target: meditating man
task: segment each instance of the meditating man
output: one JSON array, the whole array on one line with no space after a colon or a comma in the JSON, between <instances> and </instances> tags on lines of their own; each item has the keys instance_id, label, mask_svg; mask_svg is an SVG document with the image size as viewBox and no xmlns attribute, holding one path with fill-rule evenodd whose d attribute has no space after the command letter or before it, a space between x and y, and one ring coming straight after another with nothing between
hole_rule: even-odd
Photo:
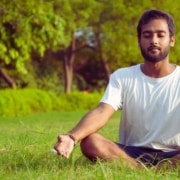
<instances>
[{"instance_id":1,"label":"meditating man","mask_svg":"<svg viewBox=\"0 0 180 180\"><path fill-rule=\"evenodd\" d=\"M175 28L173 18L166 12L159 10L149 10L144 12L137 25L138 42L144 62L133 66L119 69L114 72L111 76L104 95L98 105L83 117L77 125L65 135L59 135L58 140L54 148L58 154L67 158L69 157L76 143L80 141L81 150L84 155L91 160L101 159L106 160L121 159L123 163L132 168L140 168L145 164L156 165L163 160L168 159L172 165L179 165L180 157L180 67L175 64L171 64L169 60L169 54L170 48L174 46L175 42ZM113 114L119 109L122 110L119 133L119 142L113 142L96 132L105 125Z\"/></svg>"}]
</instances>

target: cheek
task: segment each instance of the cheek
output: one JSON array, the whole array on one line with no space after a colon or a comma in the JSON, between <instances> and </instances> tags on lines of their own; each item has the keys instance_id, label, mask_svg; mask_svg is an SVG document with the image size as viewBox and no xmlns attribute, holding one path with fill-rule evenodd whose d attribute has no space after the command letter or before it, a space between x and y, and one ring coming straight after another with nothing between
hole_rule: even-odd
<instances>
[{"instance_id":1,"label":"cheek","mask_svg":"<svg viewBox=\"0 0 180 180\"><path fill-rule=\"evenodd\" d=\"M140 40L142 41L139 41L139 47L143 49L146 49L148 46L148 42L144 41Z\"/></svg>"},{"instance_id":2,"label":"cheek","mask_svg":"<svg viewBox=\"0 0 180 180\"><path fill-rule=\"evenodd\" d=\"M171 41L168 39L165 40L160 42L159 46L162 48L165 48L173 46L171 45Z\"/></svg>"},{"instance_id":3,"label":"cheek","mask_svg":"<svg viewBox=\"0 0 180 180\"><path fill-rule=\"evenodd\" d=\"M165 40L161 42L164 44L170 44L171 42L171 40L169 39L163 39Z\"/></svg>"},{"instance_id":4,"label":"cheek","mask_svg":"<svg viewBox=\"0 0 180 180\"><path fill-rule=\"evenodd\" d=\"M162 44L167 45L174 46L174 38L167 38L169 37L165 38L160 41L161 45L164 45Z\"/></svg>"}]
</instances>

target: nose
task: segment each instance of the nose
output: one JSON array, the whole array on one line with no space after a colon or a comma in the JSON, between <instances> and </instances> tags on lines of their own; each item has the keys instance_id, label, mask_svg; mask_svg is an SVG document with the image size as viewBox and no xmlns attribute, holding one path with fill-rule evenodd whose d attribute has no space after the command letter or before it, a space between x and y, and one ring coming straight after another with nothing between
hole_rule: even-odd
<instances>
[{"instance_id":1,"label":"nose","mask_svg":"<svg viewBox=\"0 0 180 180\"><path fill-rule=\"evenodd\" d=\"M158 39L157 35L154 34L151 39L151 44L154 45L158 44Z\"/></svg>"}]
</instances>

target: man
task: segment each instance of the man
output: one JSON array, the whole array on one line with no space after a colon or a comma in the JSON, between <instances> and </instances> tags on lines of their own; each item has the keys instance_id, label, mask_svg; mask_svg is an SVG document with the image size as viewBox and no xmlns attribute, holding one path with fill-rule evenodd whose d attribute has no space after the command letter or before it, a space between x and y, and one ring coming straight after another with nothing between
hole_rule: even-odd
<instances>
[{"instance_id":1,"label":"man","mask_svg":"<svg viewBox=\"0 0 180 180\"><path fill-rule=\"evenodd\" d=\"M58 154L68 158L73 149L74 145L81 140L81 149L83 154L88 158L92 160L99 158L105 160L121 159L123 163L132 168L141 167L142 163L156 165L163 160L168 159L175 165L179 165L180 155L180 68L179 66L169 62L169 54L170 48L174 46L175 42L175 29L173 20L168 13L158 10L149 10L144 13L141 18L137 27L138 41L141 52L144 59L144 63L129 67L119 69L112 74L105 93L97 107L84 116L80 122L70 131L65 135L59 135L58 140L54 148ZM105 125L113 114L118 109L122 109L122 115L119 133L119 142L115 143L96 133L101 128Z\"/></svg>"}]
</instances>

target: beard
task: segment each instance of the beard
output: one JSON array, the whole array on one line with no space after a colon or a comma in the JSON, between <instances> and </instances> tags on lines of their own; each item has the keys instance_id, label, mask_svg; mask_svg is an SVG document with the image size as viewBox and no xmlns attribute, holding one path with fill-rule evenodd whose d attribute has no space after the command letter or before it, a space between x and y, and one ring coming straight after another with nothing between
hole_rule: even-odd
<instances>
[{"instance_id":1,"label":"beard","mask_svg":"<svg viewBox=\"0 0 180 180\"><path fill-rule=\"evenodd\" d=\"M162 52L160 48L157 48L160 52L157 56L156 54L154 55L150 53L150 52L152 48L154 48L156 47L153 47L153 46L146 49L145 49L141 46L140 45L141 53L142 55L145 60L153 63L161 61L167 57L169 53L170 49L170 46L166 47L166 50L165 48Z\"/></svg>"}]
</instances>

